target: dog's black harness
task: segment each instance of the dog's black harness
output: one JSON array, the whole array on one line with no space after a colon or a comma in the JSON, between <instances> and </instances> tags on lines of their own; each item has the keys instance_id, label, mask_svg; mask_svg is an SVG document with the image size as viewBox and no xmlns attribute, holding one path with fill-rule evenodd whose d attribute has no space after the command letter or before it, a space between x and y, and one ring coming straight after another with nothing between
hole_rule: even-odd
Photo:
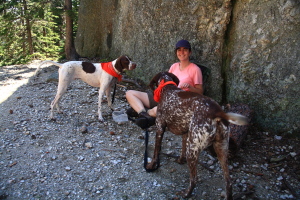
<instances>
[{"instance_id":1,"label":"dog's black harness","mask_svg":"<svg viewBox=\"0 0 300 200\"><path fill-rule=\"evenodd\" d=\"M147 169L148 159L148 147L149 135L148 128L146 128L145 131L145 146L144 161L144 167L147 173L148 172L152 172L158 169L160 164L159 158L158 158L156 167L153 169Z\"/></svg>"},{"instance_id":2,"label":"dog's black harness","mask_svg":"<svg viewBox=\"0 0 300 200\"><path fill-rule=\"evenodd\" d=\"M159 159L158 159L156 168L152 169L147 169L148 159L148 149L149 135L148 128L144 129L145 131L145 145L144 160L144 167L147 173L148 172L152 172L158 169L158 168L160 164L160 163ZM136 120L130 117L128 117L129 120L134 122Z\"/></svg>"}]
</instances>

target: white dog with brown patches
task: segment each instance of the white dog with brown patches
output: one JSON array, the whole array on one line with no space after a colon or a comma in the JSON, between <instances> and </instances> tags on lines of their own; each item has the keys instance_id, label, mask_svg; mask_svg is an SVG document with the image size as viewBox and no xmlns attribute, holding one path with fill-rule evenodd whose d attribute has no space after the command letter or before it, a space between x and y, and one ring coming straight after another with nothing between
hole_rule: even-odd
<instances>
[{"instance_id":1,"label":"white dog with brown patches","mask_svg":"<svg viewBox=\"0 0 300 200\"><path fill-rule=\"evenodd\" d=\"M61 113L59 106L59 101L62 96L67 90L67 88L71 82L75 79L80 79L90 85L94 87L99 87L98 108L98 117L99 121L103 121L101 110L101 103L104 92L106 93L108 105L112 110L111 95L111 86L115 84L117 80L121 81L122 77L121 73L126 70L132 70L136 68L136 64L130 60L127 56L122 56L117 59L111 62L103 63L93 63L78 61L70 61L62 64L51 61L45 61L36 69L35 74L36 75L43 64L50 63L59 67L59 79L57 93L54 99L51 104L50 118L54 120L54 107L56 107L57 111Z\"/></svg>"}]
</instances>

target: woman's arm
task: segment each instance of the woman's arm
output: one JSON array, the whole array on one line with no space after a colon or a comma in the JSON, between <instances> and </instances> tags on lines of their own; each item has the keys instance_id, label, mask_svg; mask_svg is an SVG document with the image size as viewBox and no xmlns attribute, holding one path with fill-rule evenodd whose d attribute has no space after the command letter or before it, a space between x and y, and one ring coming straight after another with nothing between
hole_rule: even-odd
<instances>
[{"instance_id":1,"label":"woman's arm","mask_svg":"<svg viewBox=\"0 0 300 200\"><path fill-rule=\"evenodd\" d=\"M196 87L189 86L189 91L194 92L199 94L203 94L203 85L201 84L202 85L198 84L196 85L194 86Z\"/></svg>"}]
</instances>

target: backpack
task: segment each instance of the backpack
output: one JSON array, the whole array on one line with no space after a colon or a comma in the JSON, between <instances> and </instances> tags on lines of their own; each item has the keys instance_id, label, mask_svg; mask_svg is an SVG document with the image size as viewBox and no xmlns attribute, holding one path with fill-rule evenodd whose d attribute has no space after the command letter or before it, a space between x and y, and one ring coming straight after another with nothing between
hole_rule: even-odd
<instances>
[{"instance_id":1,"label":"backpack","mask_svg":"<svg viewBox=\"0 0 300 200\"><path fill-rule=\"evenodd\" d=\"M203 65L193 62L195 64L199 67L202 73L203 86L203 90L205 93L205 85L207 84L208 78L210 74L211 70L210 68L206 67Z\"/></svg>"}]
</instances>

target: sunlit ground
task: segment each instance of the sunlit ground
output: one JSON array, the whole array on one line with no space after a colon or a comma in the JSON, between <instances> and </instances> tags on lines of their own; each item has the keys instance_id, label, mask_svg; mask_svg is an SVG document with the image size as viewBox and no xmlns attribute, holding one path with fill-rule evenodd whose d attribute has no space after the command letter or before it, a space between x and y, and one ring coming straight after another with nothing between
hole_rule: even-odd
<instances>
[{"instance_id":1,"label":"sunlit ground","mask_svg":"<svg viewBox=\"0 0 300 200\"><path fill-rule=\"evenodd\" d=\"M7 66L0 69L0 76L4 76L6 73L10 76L9 77L5 77L5 79L0 81L0 104L7 100L9 97L23 85L27 84L32 76L34 75L34 70L30 70L30 73L28 68L21 67L20 70L15 70L19 67L17 66ZM29 68L31 68L35 69L37 66L35 63L28 65Z\"/></svg>"}]
</instances>

